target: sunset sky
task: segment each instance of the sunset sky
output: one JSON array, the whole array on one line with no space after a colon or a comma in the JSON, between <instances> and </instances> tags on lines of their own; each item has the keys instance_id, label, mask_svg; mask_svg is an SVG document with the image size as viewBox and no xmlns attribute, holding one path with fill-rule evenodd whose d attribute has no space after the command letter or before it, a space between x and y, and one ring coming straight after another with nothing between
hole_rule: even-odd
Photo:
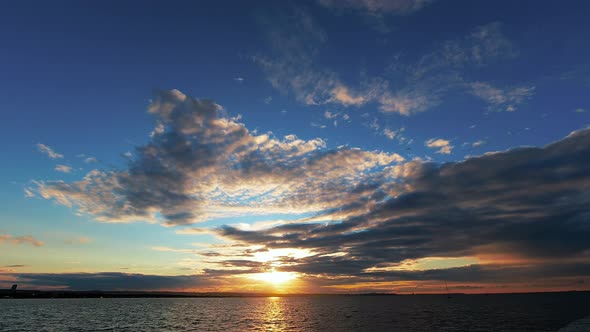
<instances>
[{"instance_id":1,"label":"sunset sky","mask_svg":"<svg viewBox=\"0 0 590 332\"><path fill-rule=\"evenodd\" d=\"M590 289L590 1L357 0L219 1L15 1L4 3L0 12L0 93L2 170L0 180L0 289L15 283L28 289L229 291L246 292L445 292L445 282L453 292L493 292Z\"/></svg>"}]
</instances>

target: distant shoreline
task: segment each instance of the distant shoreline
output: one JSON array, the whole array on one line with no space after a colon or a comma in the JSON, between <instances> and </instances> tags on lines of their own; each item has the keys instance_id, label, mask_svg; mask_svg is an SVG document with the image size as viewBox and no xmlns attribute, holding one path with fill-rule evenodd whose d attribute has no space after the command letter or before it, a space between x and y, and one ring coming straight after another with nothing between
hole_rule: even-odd
<instances>
[{"instance_id":1,"label":"distant shoreline","mask_svg":"<svg viewBox=\"0 0 590 332\"><path fill-rule=\"evenodd\" d=\"M291 294L279 293L235 293L213 292L204 293L192 292L169 292L147 291L102 291L98 290L86 291L54 291L32 290L18 290L14 292L10 290L0 290L0 299L55 299L78 298L243 298L266 297L303 297L336 296L443 296L485 296L531 294L555 294L578 293L590 293L590 290L572 291L529 292L503 293L422 293L416 294L400 293L295 293Z\"/></svg>"}]
</instances>

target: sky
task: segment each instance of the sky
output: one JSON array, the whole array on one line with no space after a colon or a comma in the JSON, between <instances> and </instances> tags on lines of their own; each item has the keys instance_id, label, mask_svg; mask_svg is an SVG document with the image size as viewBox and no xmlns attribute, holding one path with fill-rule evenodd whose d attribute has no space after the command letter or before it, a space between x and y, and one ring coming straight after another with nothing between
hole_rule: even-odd
<instances>
[{"instance_id":1,"label":"sky","mask_svg":"<svg viewBox=\"0 0 590 332\"><path fill-rule=\"evenodd\" d=\"M590 289L590 55L588 1L386 0L217 1L21 1L6 3L0 13L0 96L2 169L0 184L0 286L45 289L163 290L217 292L336 293L358 292L435 293L450 291L469 293Z\"/></svg>"}]
</instances>

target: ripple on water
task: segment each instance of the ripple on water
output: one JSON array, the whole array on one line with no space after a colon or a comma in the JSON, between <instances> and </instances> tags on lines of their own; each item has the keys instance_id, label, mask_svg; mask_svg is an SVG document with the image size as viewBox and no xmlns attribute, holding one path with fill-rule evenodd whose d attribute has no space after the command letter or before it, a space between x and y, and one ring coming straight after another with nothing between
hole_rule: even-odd
<instances>
[{"instance_id":1,"label":"ripple on water","mask_svg":"<svg viewBox=\"0 0 590 332\"><path fill-rule=\"evenodd\" d=\"M393 330L408 331L438 330L445 331L471 330L476 331L519 331L523 330L554 331L577 319L590 315L590 293L564 293L560 294L534 294L459 296L448 299L444 296L423 295L405 296L321 296L274 298L192 298L160 299L76 299L0 300L0 331L225 331L389 331Z\"/></svg>"}]
</instances>

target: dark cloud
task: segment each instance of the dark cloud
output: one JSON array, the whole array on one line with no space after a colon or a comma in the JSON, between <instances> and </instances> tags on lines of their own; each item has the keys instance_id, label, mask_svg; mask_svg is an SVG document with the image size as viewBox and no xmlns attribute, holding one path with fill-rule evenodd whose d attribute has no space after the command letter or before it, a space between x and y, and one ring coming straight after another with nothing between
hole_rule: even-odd
<instances>
[{"instance_id":1,"label":"dark cloud","mask_svg":"<svg viewBox=\"0 0 590 332\"><path fill-rule=\"evenodd\" d=\"M489 154L459 162L439 165L431 163L412 162L397 166L390 171L405 175L401 180L409 189L366 207L366 213L334 223L296 224L274 227L258 231L247 231L228 226L218 229L219 234L243 243L263 243L269 248L305 248L315 251L317 255L300 259L288 269L302 273L364 276L379 273L366 270L395 267L404 261L430 257L500 257L497 263L504 261L510 267L510 260L525 261L532 273L545 273L541 266L557 261L572 263L571 268L577 273L588 275L587 264L590 260L590 210L590 130L586 129L574 133L562 140L541 148L530 147ZM426 278L435 278L437 273L450 273L458 270L457 279L469 268L456 270L423 272ZM489 267L471 267L480 273ZM565 269L556 269L552 272L557 275ZM390 273L392 278L405 272ZM408 278L419 278L413 271ZM573 261L585 263L576 266Z\"/></svg>"},{"instance_id":2,"label":"dark cloud","mask_svg":"<svg viewBox=\"0 0 590 332\"><path fill-rule=\"evenodd\" d=\"M30 286L47 287L64 287L70 290L169 290L188 289L214 285L216 282L200 276L192 275L168 276L156 275L132 274L115 272L104 272L100 273L26 273L12 274L17 277L17 282L26 284Z\"/></svg>"}]
</instances>

